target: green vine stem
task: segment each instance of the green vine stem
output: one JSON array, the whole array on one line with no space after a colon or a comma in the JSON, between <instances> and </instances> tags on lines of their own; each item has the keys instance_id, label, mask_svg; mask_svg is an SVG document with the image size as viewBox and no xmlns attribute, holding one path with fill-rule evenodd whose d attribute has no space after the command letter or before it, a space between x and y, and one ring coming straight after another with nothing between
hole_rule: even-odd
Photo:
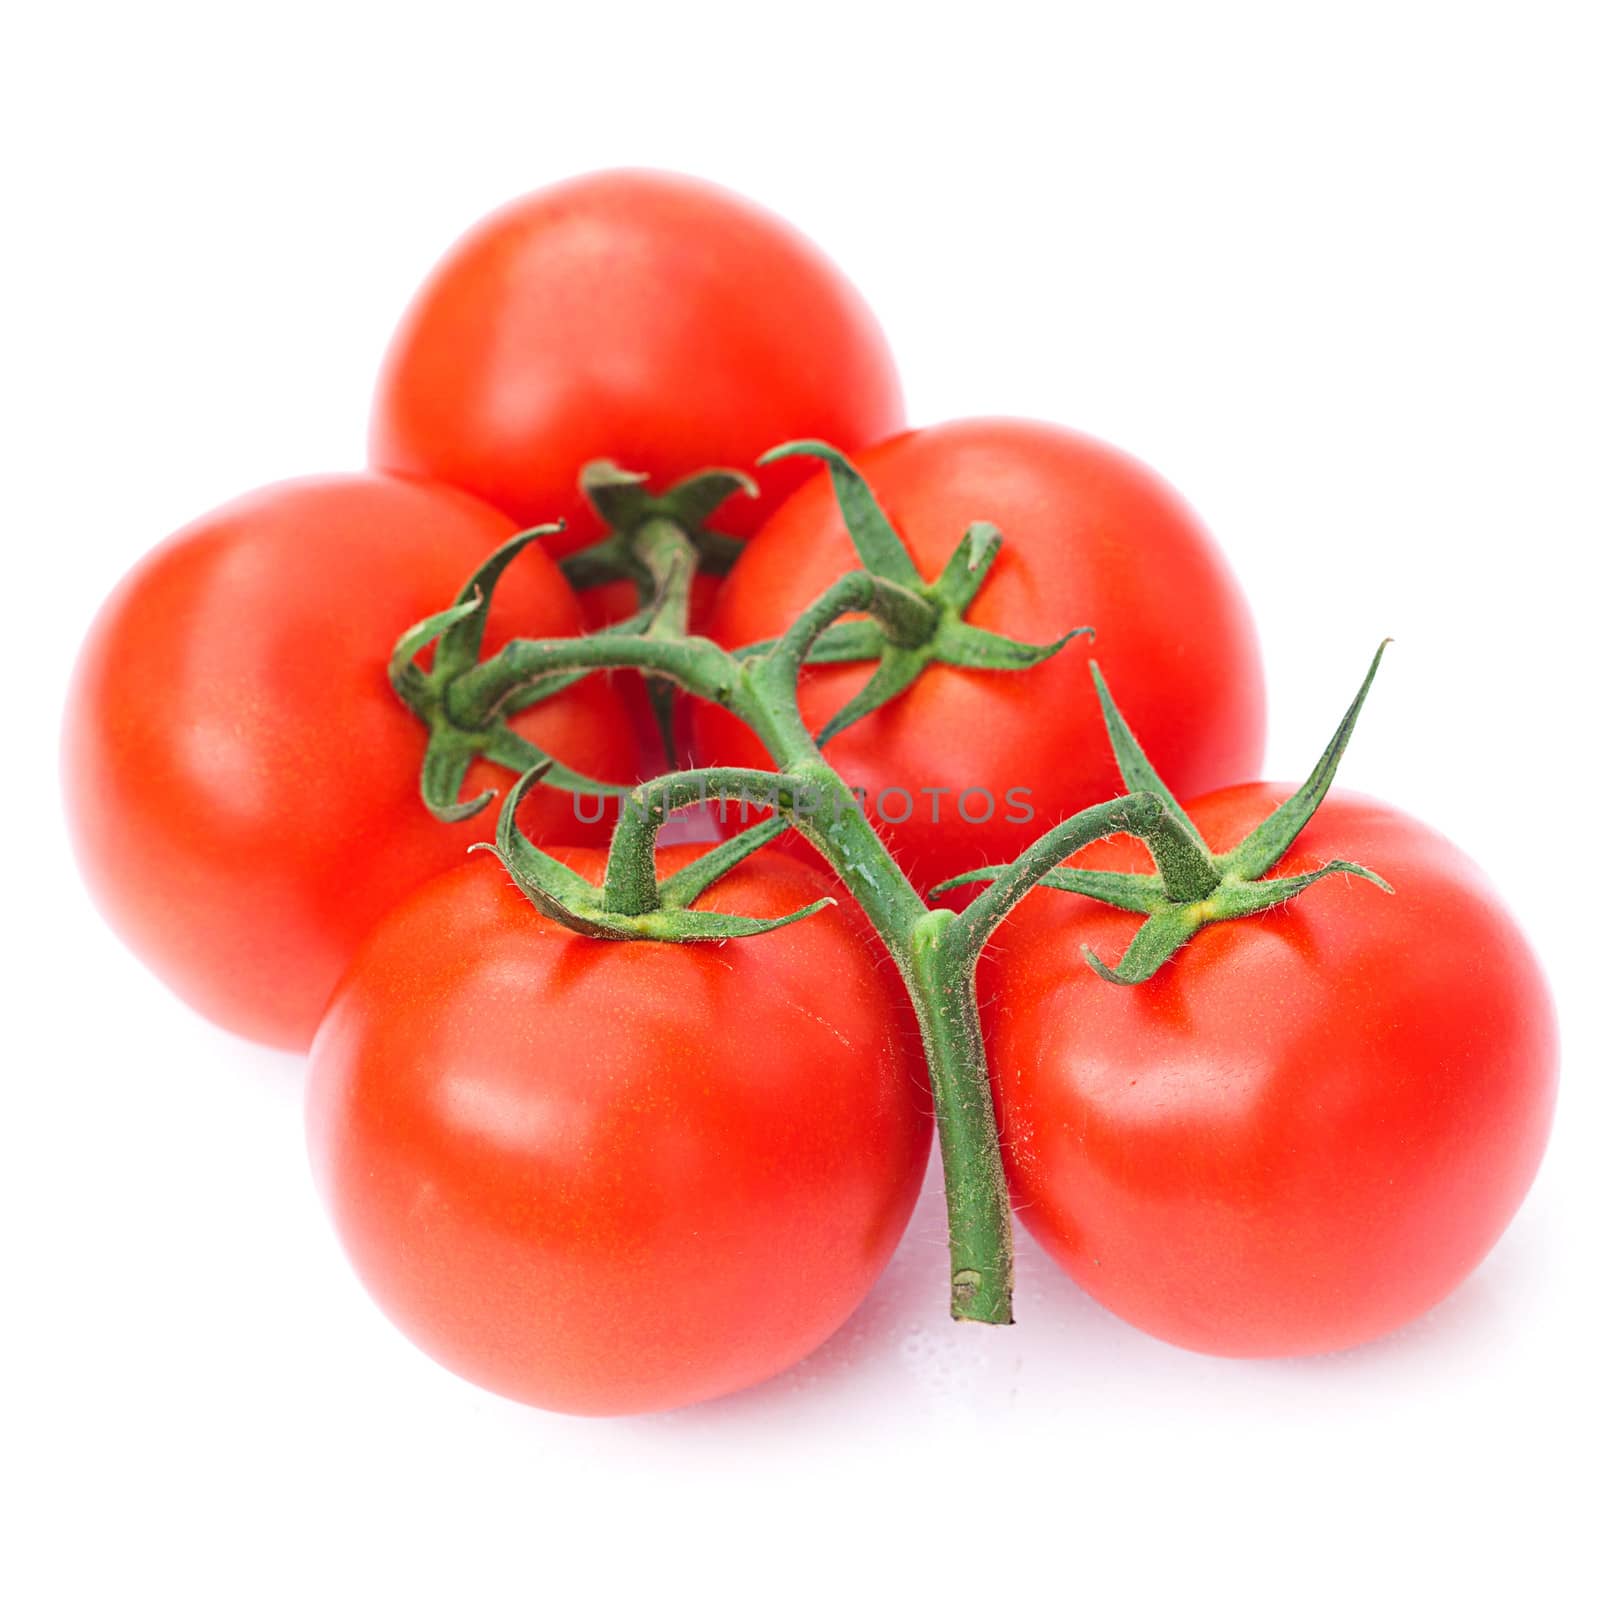
<instances>
[{"instance_id":1,"label":"green vine stem","mask_svg":"<svg viewBox=\"0 0 1600 1600\"><path fill-rule=\"evenodd\" d=\"M919 1023L930 1077L945 1188L950 1260L950 1307L955 1318L1002 1325L1011 1324L1014 1277L1009 1195L1001 1153L972 971L964 967L947 935L956 917L945 909L926 912L913 924L907 985Z\"/></svg>"},{"instance_id":2,"label":"green vine stem","mask_svg":"<svg viewBox=\"0 0 1600 1600\"><path fill-rule=\"evenodd\" d=\"M1147 921L1116 972L1093 964L1118 982L1140 982L1203 922L1276 904L1311 880L1251 882L1279 858L1330 782L1367 685L1303 794L1287 804L1282 818L1227 857L1214 857L1146 761L1100 683L1109 731L1130 794L1088 809L1050 829L1011 864L963 876L988 886L963 912L929 908L890 854L853 791L821 754L829 734L899 694L934 660L969 670L1024 670L1065 644L1030 645L977 630L961 618L994 563L1001 535L986 523L973 524L938 580L924 580L852 464L823 445L784 447L826 462L862 563L804 609L779 638L732 653L687 632L689 584L711 546L698 520L738 485L729 474L703 474L652 501L637 476L597 466L586 486L616 535L581 558L581 576L595 583L630 574L639 584L643 610L630 623L585 637L513 641L488 660L464 659L479 639L491 582L467 588L453 611L417 625L407 639L449 638L448 670L421 681L396 665L396 689L430 725L430 752L472 746L495 759L506 712L589 671L625 669L728 708L760 738L777 770L710 769L672 774L635 788L623 802L602 887L598 889L524 839L515 827L516 803L552 762L518 763L523 775L505 804L495 849L525 893L548 915L591 937L677 940L744 937L782 926L692 909L694 897L786 824L812 842L861 906L900 972L919 1022L935 1109L949 1218L951 1313L960 1320L1011 1322L1012 1240L1009 1203L976 1000L976 963L999 922L1035 885L1070 888L1146 913ZM717 798L752 801L776 814L664 881L657 879L654 844L663 821L675 809ZM871 660L880 665L856 700L817 735L806 727L798 707L798 680L807 661ZM1090 842L1121 832L1144 841L1156 870L1150 874L1093 873L1059 866ZM514 548L484 570L497 575ZM1325 871L1363 869L1336 862Z\"/></svg>"}]
</instances>

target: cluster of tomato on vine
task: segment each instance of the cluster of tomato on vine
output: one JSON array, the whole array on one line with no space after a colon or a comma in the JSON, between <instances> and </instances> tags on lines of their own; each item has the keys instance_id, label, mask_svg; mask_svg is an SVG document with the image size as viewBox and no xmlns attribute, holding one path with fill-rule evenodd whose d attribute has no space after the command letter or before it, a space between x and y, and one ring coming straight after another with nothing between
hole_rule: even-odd
<instances>
[{"instance_id":1,"label":"cluster of tomato on vine","mask_svg":"<svg viewBox=\"0 0 1600 1600\"><path fill-rule=\"evenodd\" d=\"M1266 700L1253 619L1221 544L1170 486L1128 454L1055 423L983 418L909 429L887 340L855 289L798 232L724 190L664 174L618 171L541 189L485 219L450 251L406 311L379 377L368 470L276 484L218 508L152 550L109 598L87 639L66 704L64 791L82 872L117 933L184 1000L225 1029L312 1056L307 1098L312 1164L335 1225L367 1289L414 1341L470 1380L538 1405L587 1413L663 1409L755 1384L806 1357L861 1303L907 1226L936 1131L950 1230L949 1306L959 1319L1006 1324L1013 1308L1012 1210L1089 1295L1154 1335L1218 1355L1308 1354L1378 1337L1437 1303L1492 1247L1531 1183L1548 1133L1557 1067L1553 1010L1534 956L1476 867L1419 821L1333 785L1381 656L1303 783L1259 782ZM712 819L713 839L661 842L680 812Z\"/></svg>"}]
</instances>

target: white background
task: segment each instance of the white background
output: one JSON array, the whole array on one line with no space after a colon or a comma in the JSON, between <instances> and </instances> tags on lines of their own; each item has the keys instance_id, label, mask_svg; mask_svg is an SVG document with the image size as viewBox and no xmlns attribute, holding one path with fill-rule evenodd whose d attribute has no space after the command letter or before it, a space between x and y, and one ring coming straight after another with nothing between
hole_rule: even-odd
<instances>
[{"instance_id":1,"label":"white background","mask_svg":"<svg viewBox=\"0 0 1600 1600\"><path fill-rule=\"evenodd\" d=\"M9 28L1 110L9 239L0 258L8 669L4 1193L4 1507L0 1587L14 1595L376 1594L899 1592L914 1583L1018 1594L1594 1593L1596 1103L1593 664L1597 474L1596 54L1588 5L1016 6L945 6L35 6ZM101 928L75 881L58 824L53 752L68 662L98 599L144 547L214 502L274 477L359 462L373 365L409 290L458 231L502 199L563 174L627 161L715 176L792 217L831 252L874 302L899 353L914 421L1001 410L1060 419L1124 444L1172 478L1223 538L1258 610L1272 683L1271 773L1303 772L1385 632L1398 637L1344 770L1349 782L1423 814L1486 863L1544 954L1562 1009L1566 1069L1554 1147L1523 1213L1482 1270L1431 1317L1379 1345L1323 1361L1238 1365L1181 1354L1113 1322L1023 1244L1018 1329L998 1333L945 1322L936 1195L863 1312L815 1359L757 1391L673 1417L592 1423L541 1415L478 1393L418 1356L363 1298L314 1205L299 1138L300 1061L235 1043L182 1011Z\"/></svg>"}]
</instances>

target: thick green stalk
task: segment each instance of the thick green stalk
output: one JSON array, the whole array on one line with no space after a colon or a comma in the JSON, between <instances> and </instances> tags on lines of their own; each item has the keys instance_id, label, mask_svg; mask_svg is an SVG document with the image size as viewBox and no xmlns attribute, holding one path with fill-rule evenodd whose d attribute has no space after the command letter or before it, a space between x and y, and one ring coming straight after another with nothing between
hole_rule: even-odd
<instances>
[{"instance_id":1,"label":"thick green stalk","mask_svg":"<svg viewBox=\"0 0 1600 1600\"><path fill-rule=\"evenodd\" d=\"M647 631L657 637L683 637L688 634L689 611L692 584L697 567L697 557L693 541L676 522L663 516L646 521L635 533L636 552L651 576L656 594L655 615Z\"/></svg>"},{"instance_id":2,"label":"thick green stalk","mask_svg":"<svg viewBox=\"0 0 1600 1600\"><path fill-rule=\"evenodd\" d=\"M464 727L486 726L518 691L553 674L621 668L631 668L665 677L703 698L728 704L738 680L738 665L711 641L697 638L673 639L599 632L584 636L512 641L497 654L464 673L448 686L447 703L452 718Z\"/></svg>"},{"instance_id":3,"label":"thick green stalk","mask_svg":"<svg viewBox=\"0 0 1600 1600\"><path fill-rule=\"evenodd\" d=\"M822 853L863 909L903 973L908 973L913 929L928 909L867 818L859 797L811 747L810 752L800 752L782 766L782 774L804 786L805 804L793 810L792 825ZM774 748L773 755L783 762L783 751Z\"/></svg>"},{"instance_id":4,"label":"thick green stalk","mask_svg":"<svg viewBox=\"0 0 1600 1600\"><path fill-rule=\"evenodd\" d=\"M914 926L908 987L919 1019L927 1057L946 1192L951 1266L951 1312L957 1319L1004 1324L1012 1322L1013 1255L1008 1191L1001 1156L971 963L952 957L944 942L956 918L946 909L927 912Z\"/></svg>"}]
</instances>

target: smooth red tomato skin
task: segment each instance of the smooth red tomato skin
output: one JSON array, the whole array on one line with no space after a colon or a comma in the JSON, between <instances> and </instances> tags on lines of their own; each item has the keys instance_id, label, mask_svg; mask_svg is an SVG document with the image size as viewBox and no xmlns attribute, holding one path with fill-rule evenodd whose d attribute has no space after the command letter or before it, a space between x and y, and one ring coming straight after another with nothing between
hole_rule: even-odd
<instances>
[{"instance_id":1,"label":"smooth red tomato skin","mask_svg":"<svg viewBox=\"0 0 1600 1600\"><path fill-rule=\"evenodd\" d=\"M491 861L476 861L431 883L381 924L343 982L313 1046L307 1117L313 1168L346 1250L375 1300L418 1345L461 1376L522 1402L579 1414L620 1414L680 1407L761 1381L806 1356L844 1321L880 1273L905 1227L924 1172L930 1139L930 1105L901 1000L880 970L860 913L843 905L771 934L714 946L587 940L543 919ZM763 852L701 898L700 906L755 915L783 914L825 893L825 879L803 864ZM556 852L598 883L604 868L600 851ZM666 871L697 853L680 846L660 853Z\"/></svg>"},{"instance_id":2,"label":"smooth red tomato skin","mask_svg":"<svg viewBox=\"0 0 1600 1600\"><path fill-rule=\"evenodd\" d=\"M1356 878L1324 879L1281 910L1206 928L1144 986L1117 988L1090 972L1079 950L1086 943L1109 962L1125 947L1137 919L1063 894L1036 889L1003 928L982 970L994 1086L1017 1215L1078 1284L1118 1315L1160 1338L1202 1352L1240 1357L1326 1353L1382 1336L1427 1311L1465 1278L1503 1232L1531 1184L1548 1137L1557 1080L1557 1035L1551 1000L1535 956L1475 866L1440 836L1380 802L1334 792L1275 873L1294 874L1336 858L1355 859L1388 878L1393 897ZM1206 796L1188 808L1212 847L1230 847L1291 791L1253 783ZM1080 864L1149 869L1137 846L1121 839L1082 853Z\"/></svg>"},{"instance_id":3,"label":"smooth red tomato skin","mask_svg":"<svg viewBox=\"0 0 1600 1600\"><path fill-rule=\"evenodd\" d=\"M1244 600L1215 542L1171 488L1132 458L1081 434L1039 422L993 419L952 422L900 435L856 458L925 578L936 578L969 523L984 519L997 524L1005 542L987 582L966 614L972 624L1040 644L1084 624L1098 630L1092 646L1077 641L1040 666L1014 674L932 666L906 694L831 741L826 753L849 782L867 787L869 816L881 794L890 819L907 808L889 789L909 791L916 807L903 825L880 820L881 830L913 880L923 887L974 866L1012 857L1055 821L1121 791L1085 661L1093 653L1158 770L1184 795L1256 775L1264 740L1264 689L1255 632ZM709 631L730 648L774 636L833 581L858 564L825 475L798 490L756 539L720 590ZM707 764L768 765L754 737L719 708L696 706L696 755ZM809 669L800 701L809 726L817 729L866 681L866 665ZM989 793L995 816L984 823L985 801L974 795L962 821L957 798L967 788ZM1025 788L1032 817L1005 799L1012 787ZM943 788L938 821L924 789Z\"/></svg>"},{"instance_id":4,"label":"smooth red tomato skin","mask_svg":"<svg viewBox=\"0 0 1600 1600\"><path fill-rule=\"evenodd\" d=\"M78 662L65 714L63 782L72 837L84 876L108 921L134 952L186 1002L227 1029L278 1047L305 1049L344 965L381 915L422 882L462 860L470 843L491 834L493 813L453 827L433 820L417 793L425 732L389 689L386 658L405 626L447 606L477 564L515 530L502 514L451 489L364 474L295 480L266 488L214 510L158 546L120 583L95 620ZM633 777L634 749L616 698L596 680L519 717L518 728L576 766L618 782ZM574 633L581 625L575 598L547 557L530 548L507 570L490 617L489 649L520 633ZM538 794L526 825L547 838L592 839L565 794ZM483 766L470 774L467 791L507 785L507 775Z\"/></svg>"},{"instance_id":5,"label":"smooth red tomato skin","mask_svg":"<svg viewBox=\"0 0 1600 1600\"><path fill-rule=\"evenodd\" d=\"M704 467L751 469L760 453L791 438L821 436L849 449L861 448L904 425L899 381L881 329L854 288L810 242L781 220L721 187L662 171L616 170L585 175L529 194L491 214L462 238L423 285L394 336L379 383L371 429L371 459L381 467L457 483L527 524L565 518L570 531L553 545L559 554L593 541L602 531L577 489L578 472L590 460L608 458L649 475L657 488ZM725 532L747 536L803 476L804 464L787 463L760 470L761 501L735 496L713 520Z\"/></svg>"}]
</instances>

